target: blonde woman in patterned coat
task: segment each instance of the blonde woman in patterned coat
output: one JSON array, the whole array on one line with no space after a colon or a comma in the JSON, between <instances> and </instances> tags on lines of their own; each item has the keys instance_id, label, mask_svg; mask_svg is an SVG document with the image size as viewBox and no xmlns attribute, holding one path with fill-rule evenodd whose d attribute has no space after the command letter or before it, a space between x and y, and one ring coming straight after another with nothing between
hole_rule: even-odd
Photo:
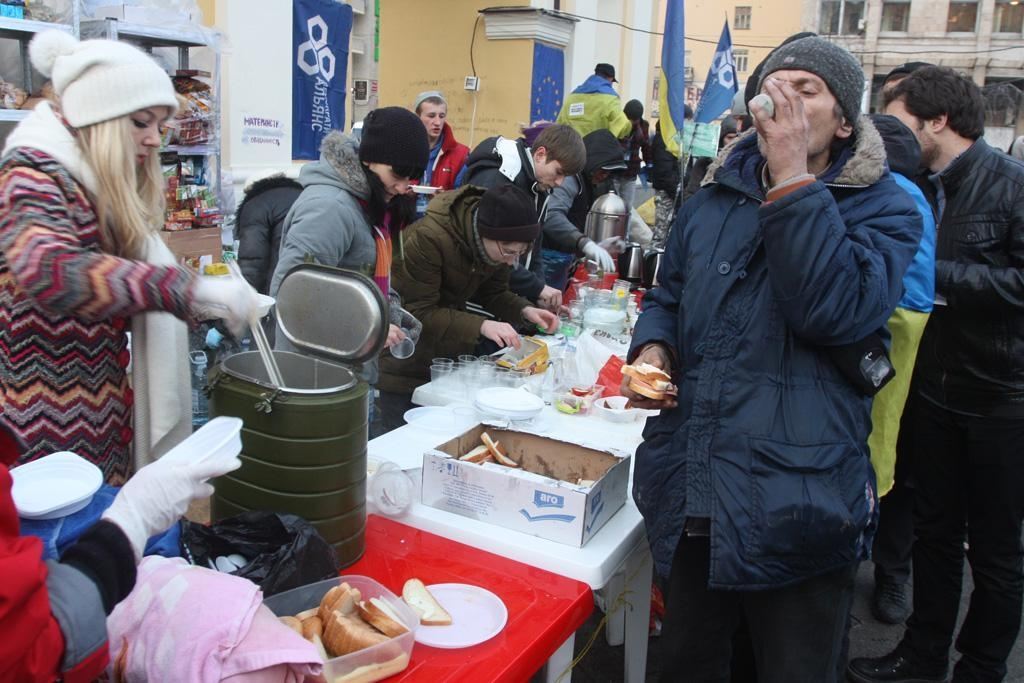
<instances>
[{"instance_id":1,"label":"blonde woman in patterned coat","mask_svg":"<svg viewBox=\"0 0 1024 683\"><path fill-rule=\"evenodd\" d=\"M34 68L52 79L58 103L42 103L9 135L0 166L0 420L23 443L22 463L59 450L71 450L100 466L108 482L119 483L131 474L132 396L125 372L129 356L126 333L130 316L147 311L165 311L179 318L220 317L238 329L255 309L255 293L242 283L202 280L186 267L156 265L141 260L162 221L164 206L158 155L161 128L177 110L177 99L168 75L148 56L128 44L102 40L80 41L55 30L37 35L29 51Z\"/></svg>"}]
</instances>

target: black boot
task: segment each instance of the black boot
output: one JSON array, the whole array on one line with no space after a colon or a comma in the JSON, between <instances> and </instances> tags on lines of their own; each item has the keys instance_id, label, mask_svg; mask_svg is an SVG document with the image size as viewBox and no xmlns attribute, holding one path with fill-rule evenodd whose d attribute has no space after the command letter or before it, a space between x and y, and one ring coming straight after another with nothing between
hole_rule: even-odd
<instances>
[{"instance_id":1,"label":"black boot","mask_svg":"<svg viewBox=\"0 0 1024 683\"><path fill-rule=\"evenodd\" d=\"M906 620L910 612L910 606L907 594L907 585L889 580L876 580L872 603L872 613L877 620L886 624L900 624Z\"/></svg>"},{"instance_id":2,"label":"black boot","mask_svg":"<svg viewBox=\"0 0 1024 683\"><path fill-rule=\"evenodd\" d=\"M851 660L847 668L847 679L855 683L943 683L947 680L945 673L926 669L913 664L897 651L887 655L875 658L858 658Z\"/></svg>"}]
</instances>

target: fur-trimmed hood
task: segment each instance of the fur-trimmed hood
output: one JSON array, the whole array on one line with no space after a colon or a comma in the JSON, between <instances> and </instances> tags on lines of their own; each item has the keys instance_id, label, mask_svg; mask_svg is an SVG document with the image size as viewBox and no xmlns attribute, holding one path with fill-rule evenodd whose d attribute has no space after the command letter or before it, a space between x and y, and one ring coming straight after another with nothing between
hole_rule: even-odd
<instances>
[{"instance_id":1,"label":"fur-trimmed hood","mask_svg":"<svg viewBox=\"0 0 1024 683\"><path fill-rule=\"evenodd\" d=\"M886 174L886 152L883 140L872 122L867 116L861 116L855 129L852 151L844 155L845 160L839 168L829 168L821 179L831 185L862 187L872 185ZM751 129L738 137L721 151L717 158L709 167L701 183L702 187L716 182L716 175L720 169L741 166L740 158L753 154L761 155L756 146L756 129Z\"/></svg>"},{"instance_id":2,"label":"fur-trimmed hood","mask_svg":"<svg viewBox=\"0 0 1024 683\"><path fill-rule=\"evenodd\" d=\"M370 188L358 156L359 143L351 136L336 131L327 135L322 141L320 159L303 167L299 176L299 182L304 188L314 185L330 185L347 191L358 199L366 201L370 196Z\"/></svg>"}]
</instances>

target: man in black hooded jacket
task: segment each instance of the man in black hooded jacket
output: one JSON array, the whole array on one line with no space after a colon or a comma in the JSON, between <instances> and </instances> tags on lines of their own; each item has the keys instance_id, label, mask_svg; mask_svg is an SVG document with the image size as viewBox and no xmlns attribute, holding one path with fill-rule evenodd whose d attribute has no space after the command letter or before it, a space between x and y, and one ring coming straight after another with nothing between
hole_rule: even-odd
<instances>
[{"instance_id":1,"label":"man in black hooded jacket","mask_svg":"<svg viewBox=\"0 0 1024 683\"><path fill-rule=\"evenodd\" d=\"M615 179L623 174L627 168L621 145L611 132L605 128L590 133L583 138L587 156L583 171L565 179L564 183L552 192L542 224L543 228L542 234L546 262L550 254L554 263L559 255L584 256L594 261L607 273L616 270L615 261L611 253L604 247L583 234L588 212L595 199L613 188ZM565 280L563 275L554 279L549 276L549 283L557 287L564 286Z\"/></svg>"}]
</instances>

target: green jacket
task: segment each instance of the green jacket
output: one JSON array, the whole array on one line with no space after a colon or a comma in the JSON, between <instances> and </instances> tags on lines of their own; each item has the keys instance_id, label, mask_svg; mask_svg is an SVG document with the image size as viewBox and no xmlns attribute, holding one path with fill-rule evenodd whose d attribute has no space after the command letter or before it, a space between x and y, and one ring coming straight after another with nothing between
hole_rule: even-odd
<instances>
[{"instance_id":1,"label":"green jacket","mask_svg":"<svg viewBox=\"0 0 1024 683\"><path fill-rule=\"evenodd\" d=\"M440 194L431 201L424 217L403 232L404 258L392 267L392 285L401 295L404 308L423 323L423 328L413 356L404 360L395 359L387 353L382 354L378 388L387 392L408 393L429 380L431 359L438 357L454 358L461 354L472 353L479 340L481 324L488 319L466 311L466 301L471 300L499 319L515 325L522 323L522 310L532 304L508 290L509 266L488 266L477 252L473 234L473 217L484 188L464 186L456 190Z\"/></svg>"},{"instance_id":2,"label":"green jacket","mask_svg":"<svg viewBox=\"0 0 1024 683\"><path fill-rule=\"evenodd\" d=\"M566 98L556 122L570 126L578 132L582 137L596 130L607 129L618 139L626 138L632 131L632 124L624 113L621 101L608 84L595 75ZM601 82L601 86L593 86L589 83L595 79Z\"/></svg>"}]
</instances>

